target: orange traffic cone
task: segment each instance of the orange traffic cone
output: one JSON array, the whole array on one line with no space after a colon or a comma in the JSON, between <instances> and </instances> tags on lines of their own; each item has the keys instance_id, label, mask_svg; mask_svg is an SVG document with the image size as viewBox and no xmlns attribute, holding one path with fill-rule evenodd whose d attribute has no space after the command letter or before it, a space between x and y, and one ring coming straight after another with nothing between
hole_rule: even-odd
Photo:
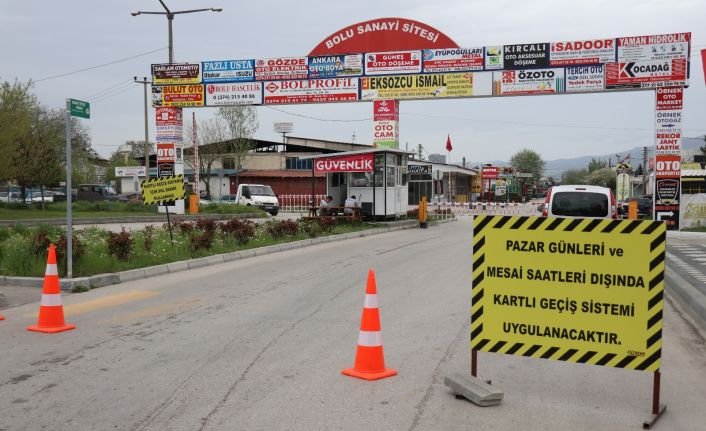
<instances>
[{"instance_id":1,"label":"orange traffic cone","mask_svg":"<svg viewBox=\"0 0 706 431\"><path fill-rule=\"evenodd\" d=\"M381 329L374 271L370 268L368 276L365 299L358 341L358 346L354 366L353 368L342 370L342 374L366 380L376 380L396 375L397 371L393 369L385 369L382 340L381 337Z\"/></svg>"},{"instance_id":2,"label":"orange traffic cone","mask_svg":"<svg viewBox=\"0 0 706 431\"><path fill-rule=\"evenodd\" d=\"M49 333L55 333L74 329L75 325L66 324L64 320L63 310L56 257L55 245L51 244L49 250L44 282L38 321L37 325L26 327L30 331Z\"/></svg>"},{"instance_id":3,"label":"orange traffic cone","mask_svg":"<svg viewBox=\"0 0 706 431\"><path fill-rule=\"evenodd\" d=\"M0 317L0 321L4 320L5 319L1 314Z\"/></svg>"}]
</instances>

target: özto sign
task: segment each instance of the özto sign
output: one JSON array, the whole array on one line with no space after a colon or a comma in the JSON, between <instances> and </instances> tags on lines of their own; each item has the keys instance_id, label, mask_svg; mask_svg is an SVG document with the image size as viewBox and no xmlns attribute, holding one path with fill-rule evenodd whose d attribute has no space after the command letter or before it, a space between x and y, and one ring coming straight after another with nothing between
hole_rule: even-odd
<instances>
[{"instance_id":1,"label":"\u00f6zto sign","mask_svg":"<svg viewBox=\"0 0 706 431\"><path fill-rule=\"evenodd\" d=\"M352 78L332 78L330 79L304 80L296 81L274 81L265 83L264 88L264 103L269 104L292 103L311 103L326 102L353 101L358 100L358 79Z\"/></svg>"},{"instance_id":2,"label":"\u00f6zto sign","mask_svg":"<svg viewBox=\"0 0 706 431\"><path fill-rule=\"evenodd\" d=\"M494 94L501 95L536 94L553 93L560 93L564 91L564 69L557 68L555 69L545 69L493 72L494 76Z\"/></svg>"},{"instance_id":3,"label":"\u00f6zto sign","mask_svg":"<svg viewBox=\"0 0 706 431\"><path fill-rule=\"evenodd\" d=\"M367 154L354 155L337 157L315 159L314 164L314 168L315 172L373 172L373 156L372 152Z\"/></svg>"},{"instance_id":4,"label":"\u00f6zto sign","mask_svg":"<svg viewBox=\"0 0 706 431\"><path fill-rule=\"evenodd\" d=\"M176 157L176 151L174 143L168 144L163 144L157 143L157 163L166 162L171 162L175 161Z\"/></svg>"}]
</instances>

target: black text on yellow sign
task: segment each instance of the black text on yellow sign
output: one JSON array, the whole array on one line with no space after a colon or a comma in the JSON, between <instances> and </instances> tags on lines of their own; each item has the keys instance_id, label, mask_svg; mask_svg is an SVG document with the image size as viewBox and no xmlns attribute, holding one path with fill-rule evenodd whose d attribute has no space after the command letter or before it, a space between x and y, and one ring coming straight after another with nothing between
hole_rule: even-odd
<instances>
[{"instance_id":1,"label":"black text on yellow sign","mask_svg":"<svg viewBox=\"0 0 706 431\"><path fill-rule=\"evenodd\" d=\"M361 96L362 100L383 99L435 98L473 96L473 72L459 73L412 75L369 77L361 78Z\"/></svg>"},{"instance_id":2,"label":"black text on yellow sign","mask_svg":"<svg viewBox=\"0 0 706 431\"><path fill-rule=\"evenodd\" d=\"M161 204L178 200L185 198L185 192L184 179L183 175L177 175L165 177L145 180L141 182L141 191L145 205L154 204Z\"/></svg>"},{"instance_id":3,"label":"black text on yellow sign","mask_svg":"<svg viewBox=\"0 0 706 431\"><path fill-rule=\"evenodd\" d=\"M659 371L662 341L663 279L665 246L665 223L652 221L494 216L479 216L474 219L471 347L476 350L648 371Z\"/></svg>"}]
</instances>

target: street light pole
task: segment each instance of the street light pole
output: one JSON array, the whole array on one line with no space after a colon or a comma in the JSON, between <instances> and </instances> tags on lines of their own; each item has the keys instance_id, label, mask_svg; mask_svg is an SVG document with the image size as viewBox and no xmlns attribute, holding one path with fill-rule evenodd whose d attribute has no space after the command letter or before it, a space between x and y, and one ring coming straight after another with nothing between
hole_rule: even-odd
<instances>
[{"instance_id":1,"label":"street light pole","mask_svg":"<svg viewBox=\"0 0 706 431\"><path fill-rule=\"evenodd\" d=\"M150 147L148 135L148 111L147 84L151 82L147 80L147 77L143 77L142 80L138 80L136 76L134 78L134 82L137 83L143 84L144 90L144 153L145 173L145 178L149 180L150 172L149 173L150 166L149 162L150 152Z\"/></svg>"},{"instance_id":2,"label":"street light pole","mask_svg":"<svg viewBox=\"0 0 706 431\"><path fill-rule=\"evenodd\" d=\"M164 12L155 12L139 11L130 13L133 16L144 15L166 15L168 22L168 38L169 62L170 64L174 62L173 44L173 36L172 23L175 15L208 11L217 12L221 12L223 8L209 8L175 11L171 11L162 0L158 0L165 10Z\"/></svg>"}]
</instances>

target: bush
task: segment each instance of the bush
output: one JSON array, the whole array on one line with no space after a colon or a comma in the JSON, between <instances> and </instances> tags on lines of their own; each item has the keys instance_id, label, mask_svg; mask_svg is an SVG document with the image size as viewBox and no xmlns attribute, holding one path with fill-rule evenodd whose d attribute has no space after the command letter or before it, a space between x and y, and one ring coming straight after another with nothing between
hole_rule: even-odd
<instances>
[{"instance_id":1,"label":"bush","mask_svg":"<svg viewBox=\"0 0 706 431\"><path fill-rule=\"evenodd\" d=\"M150 225L146 225L142 232L143 238L143 246L144 250L149 251L153 250L152 249L153 244L154 240L154 227Z\"/></svg>"},{"instance_id":2,"label":"bush","mask_svg":"<svg viewBox=\"0 0 706 431\"><path fill-rule=\"evenodd\" d=\"M179 230L183 235L190 234L194 229L194 224L188 221L180 221L176 220L171 223L173 229ZM166 224L163 225L164 229L169 231L169 226Z\"/></svg>"},{"instance_id":3,"label":"bush","mask_svg":"<svg viewBox=\"0 0 706 431\"><path fill-rule=\"evenodd\" d=\"M35 257L39 257L46 256L51 243L48 232L44 229L42 229L32 236L32 253Z\"/></svg>"},{"instance_id":4,"label":"bush","mask_svg":"<svg viewBox=\"0 0 706 431\"><path fill-rule=\"evenodd\" d=\"M318 223L314 221L301 221L300 226L300 230L307 234L309 237L314 238L322 233L322 229Z\"/></svg>"},{"instance_id":5,"label":"bush","mask_svg":"<svg viewBox=\"0 0 706 431\"><path fill-rule=\"evenodd\" d=\"M418 219L419 215L419 209L417 208L413 208L415 209L408 210L406 214L408 219Z\"/></svg>"},{"instance_id":6,"label":"bush","mask_svg":"<svg viewBox=\"0 0 706 431\"><path fill-rule=\"evenodd\" d=\"M228 222L222 222L219 226L224 237L228 237L230 236L234 237L238 245L243 245L250 241L255 235L255 229L252 222L247 220L243 221L236 219L230 219Z\"/></svg>"},{"instance_id":7,"label":"bush","mask_svg":"<svg viewBox=\"0 0 706 431\"><path fill-rule=\"evenodd\" d=\"M189 238L189 245L191 253L201 250L209 250L212 246L214 234L212 231L204 231L200 234L193 233Z\"/></svg>"},{"instance_id":8,"label":"bush","mask_svg":"<svg viewBox=\"0 0 706 431\"><path fill-rule=\"evenodd\" d=\"M62 233L59 238L55 245L56 247L57 258L58 262L62 263L61 267L65 267L67 252L67 238L65 233ZM74 263L80 260L80 259L85 253L85 247L76 235L72 233L72 260Z\"/></svg>"},{"instance_id":9,"label":"bush","mask_svg":"<svg viewBox=\"0 0 706 431\"><path fill-rule=\"evenodd\" d=\"M299 225L295 222L291 220L284 220L280 221L276 221L272 223L267 226L267 232L275 239L279 239L285 236L290 235L296 235L299 231Z\"/></svg>"},{"instance_id":10,"label":"bush","mask_svg":"<svg viewBox=\"0 0 706 431\"><path fill-rule=\"evenodd\" d=\"M336 226L337 222L337 220L333 217L324 217L326 218L321 218L317 219L317 222L319 226L323 232L330 232Z\"/></svg>"},{"instance_id":11,"label":"bush","mask_svg":"<svg viewBox=\"0 0 706 431\"><path fill-rule=\"evenodd\" d=\"M204 232L208 232L212 234L216 231L218 225L215 219L207 218L199 218L196 222L196 227Z\"/></svg>"},{"instance_id":12,"label":"bush","mask_svg":"<svg viewBox=\"0 0 706 431\"><path fill-rule=\"evenodd\" d=\"M114 255L119 261L128 261L129 259L133 243L133 240L128 232L127 233L124 228L120 233L109 232L108 241L107 242L109 255Z\"/></svg>"}]
</instances>

